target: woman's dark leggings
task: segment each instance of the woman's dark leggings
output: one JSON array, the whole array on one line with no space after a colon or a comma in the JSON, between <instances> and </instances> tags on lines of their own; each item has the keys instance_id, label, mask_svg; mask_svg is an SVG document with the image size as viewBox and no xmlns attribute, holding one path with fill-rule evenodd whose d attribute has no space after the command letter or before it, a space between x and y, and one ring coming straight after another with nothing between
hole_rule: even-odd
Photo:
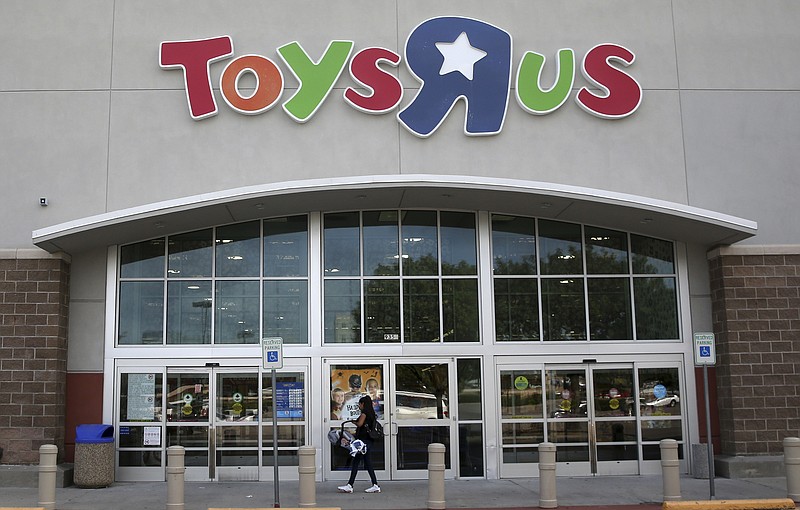
<instances>
[{"instance_id":1,"label":"woman's dark leggings","mask_svg":"<svg viewBox=\"0 0 800 510\"><path fill-rule=\"evenodd\" d=\"M353 486L357 475L362 458L363 458L364 466L369 475L373 485L377 485L377 479L371 461L371 450L373 445L369 442L365 442L367 445L367 450L365 454L357 454L352 460L350 477L348 483Z\"/></svg>"}]
</instances>

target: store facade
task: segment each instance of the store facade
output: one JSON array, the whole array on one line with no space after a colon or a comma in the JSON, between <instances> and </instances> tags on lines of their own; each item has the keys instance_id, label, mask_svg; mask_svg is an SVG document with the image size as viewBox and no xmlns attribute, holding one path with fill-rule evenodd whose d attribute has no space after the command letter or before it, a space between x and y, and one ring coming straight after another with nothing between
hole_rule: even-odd
<instances>
[{"instance_id":1,"label":"store facade","mask_svg":"<svg viewBox=\"0 0 800 510\"><path fill-rule=\"evenodd\" d=\"M296 478L299 446L316 446L319 479L340 480L347 476L349 455L326 440L330 431L346 427L359 396L370 395L387 435L376 444L376 468L382 481L425 478L429 442L446 444L446 477L508 478L538 476L538 443L556 443L559 476L603 476L659 472L659 440L677 439L683 472L693 472L691 445L706 441L701 384L693 360L693 333L715 332L719 364L712 372L713 436L723 473L737 476L726 460L778 456L781 437L797 434L800 250L793 244L800 227L784 222L799 183L790 161L800 154L780 141L798 131L792 119L800 75L793 69L767 83L758 64L746 75L730 74L729 30L707 28L716 11L687 2L558 6L546 2L508 8L386 4L366 13L355 5L249 6L247 18L202 1L191 10L154 3L105 3L86 0L49 28L49 33L93 57L42 80L25 76L28 64L14 59L15 77L0 77L1 107L14 114L27 102L30 112L0 144L13 167L30 169L6 202L11 221L1 253L3 313L0 463L34 463L38 443L56 442L62 461L71 461L75 424L113 424L117 481L164 480L167 446L185 446L188 480L273 480L273 418L277 420L278 464L282 478ZM792 41L800 11L788 1L763 11L747 4L724 19L744 31L757 19L772 27L751 40L757 48L772 48L775 37ZM283 364L274 381L262 361L262 338L282 338ZM46 48L20 28L7 27L32 61L50 58ZM19 215L25 194L39 198L34 210ZM21 3L9 16L28 20Z\"/></svg>"}]
</instances>

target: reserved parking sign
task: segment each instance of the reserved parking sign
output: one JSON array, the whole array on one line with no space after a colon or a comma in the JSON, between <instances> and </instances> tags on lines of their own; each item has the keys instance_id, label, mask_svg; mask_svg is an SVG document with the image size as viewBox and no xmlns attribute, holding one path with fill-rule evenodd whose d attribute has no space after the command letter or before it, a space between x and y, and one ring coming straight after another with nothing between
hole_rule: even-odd
<instances>
[{"instance_id":1,"label":"reserved parking sign","mask_svg":"<svg viewBox=\"0 0 800 510\"><path fill-rule=\"evenodd\" d=\"M716 361L715 342L715 335L712 333L694 333L694 357L695 365L715 365Z\"/></svg>"}]
</instances>

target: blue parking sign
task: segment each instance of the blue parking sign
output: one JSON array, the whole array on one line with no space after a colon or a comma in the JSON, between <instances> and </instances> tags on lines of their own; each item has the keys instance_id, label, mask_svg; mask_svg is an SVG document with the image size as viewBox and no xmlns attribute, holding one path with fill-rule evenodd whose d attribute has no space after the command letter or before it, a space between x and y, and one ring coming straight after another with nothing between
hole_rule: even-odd
<instances>
[{"instance_id":1,"label":"blue parking sign","mask_svg":"<svg viewBox=\"0 0 800 510\"><path fill-rule=\"evenodd\" d=\"M282 363L282 338L278 337L267 337L262 338L263 366L264 369L278 369L283 368Z\"/></svg>"},{"instance_id":2,"label":"blue parking sign","mask_svg":"<svg viewBox=\"0 0 800 510\"><path fill-rule=\"evenodd\" d=\"M694 357L695 365L715 365L716 361L715 344L715 337L713 333L694 333Z\"/></svg>"}]
</instances>

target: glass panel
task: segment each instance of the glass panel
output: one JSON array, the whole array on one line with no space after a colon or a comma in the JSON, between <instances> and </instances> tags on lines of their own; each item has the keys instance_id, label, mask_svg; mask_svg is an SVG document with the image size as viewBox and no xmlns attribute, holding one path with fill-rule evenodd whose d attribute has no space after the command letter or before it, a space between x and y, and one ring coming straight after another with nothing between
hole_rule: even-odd
<instances>
[{"instance_id":1,"label":"glass panel","mask_svg":"<svg viewBox=\"0 0 800 510\"><path fill-rule=\"evenodd\" d=\"M673 245L672 242L631 234L631 248L633 260L633 270L635 274L675 274Z\"/></svg>"},{"instance_id":2,"label":"glass panel","mask_svg":"<svg viewBox=\"0 0 800 510\"><path fill-rule=\"evenodd\" d=\"M596 435L597 441L601 443L614 442L637 442L636 421L632 420L627 421L600 421L596 422Z\"/></svg>"},{"instance_id":3,"label":"glass panel","mask_svg":"<svg viewBox=\"0 0 800 510\"><path fill-rule=\"evenodd\" d=\"M440 364L397 364L395 371L396 402L395 415L397 420L449 418L448 406L449 394L448 364L442 363Z\"/></svg>"},{"instance_id":4,"label":"glass panel","mask_svg":"<svg viewBox=\"0 0 800 510\"><path fill-rule=\"evenodd\" d=\"M298 448L305 444L305 425L278 425L278 446L279 450L283 448ZM263 448L272 451L273 431L271 424L266 424L262 427L263 433Z\"/></svg>"},{"instance_id":5,"label":"glass panel","mask_svg":"<svg viewBox=\"0 0 800 510\"><path fill-rule=\"evenodd\" d=\"M216 237L216 275L226 277L260 276L261 233L259 220L245 223L235 224L217 228Z\"/></svg>"},{"instance_id":6,"label":"glass panel","mask_svg":"<svg viewBox=\"0 0 800 510\"><path fill-rule=\"evenodd\" d=\"M331 365L331 398L330 413L331 419L342 420L350 420L357 419L360 414L358 403L361 397L369 395L373 402L373 406L379 419L383 419L383 397L384 393L383 376L383 365Z\"/></svg>"},{"instance_id":7,"label":"glass panel","mask_svg":"<svg viewBox=\"0 0 800 510\"><path fill-rule=\"evenodd\" d=\"M119 467L157 467L161 466L161 450L157 451L119 451Z\"/></svg>"},{"instance_id":8,"label":"glass panel","mask_svg":"<svg viewBox=\"0 0 800 510\"><path fill-rule=\"evenodd\" d=\"M226 451L216 450L216 466L258 466L258 450L236 450Z\"/></svg>"},{"instance_id":9,"label":"glass panel","mask_svg":"<svg viewBox=\"0 0 800 510\"><path fill-rule=\"evenodd\" d=\"M189 448L208 448L209 427L205 425L200 426L187 426L167 427L167 436L168 441L167 446L183 446Z\"/></svg>"},{"instance_id":10,"label":"glass panel","mask_svg":"<svg viewBox=\"0 0 800 510\"><path fill-rule=\"evenodd\" d=\"M633 340L633 331L631 317L630 280L626 278L590 278L588 282L588 293L590 336L591 340Z\"/></svg>"},{"instance_id":11,"label":"glass panel","mask_svg":"<svg viewBox=\"0 0 800 510\"><path fill-rule=\"evenodd\" d=\"M412 426L414 427L399 427L397 435L397 470L428 470L428 445L432 443L441 443L447 448L444 455L445 461L445 469L451 469L450 456L450 438L449 427Z\"/></svg>"},{"instance_id":12,"label":"glass panel","mask_svg":"<svg viewBox=\"0 0 800 510\"><path fill-rule=\"evenodd\" d=\"M361 335L360 282L356 280L325 280L324 285L324 343L361 343Z\"/></svg>"},{"instance_id":13,"label":"glass panel","mask_svg":"<svg viewBox=\"0 0 800 510\"><path fill-rule=\"evenodd\" d=\"M352 459L349 454L349 449L334 446L331 450L330 466L332 471L350 471L350 467ZM377 441L373 443L371 458L374 469L378 471L386 469L384 441ZM340 430L339 427L335 427L330 430ZM347 429L354 433L356 429Z\"/></svg>"},{"instance_id":14,"label":"glass panel","mask_svg":"<svg viewBox=\"0 0 800 510\"><path fill-rule=\"evenodd\" d=\"M659 444L646 444L642 446L643 460L661 460L660 446ZM683 444L678 444L678 458L683 459L684 457Z\"/></svg>"},{"instance_id":15,"label":"glass panel","mask_svg":"<svg viewBox=\"0 0 800 510\"><path fill-rule=\"evenodd\" d=\"M507 464L520 463L539 463L538 447L522 447L524 448L516 447L505 447L502 449L503 463Z\"/></svg>"},{"instance_id":16,"label":"glass panel","mask_svg":"<svg viewBox=\"0 0 800 510\"><path fill-rule=\"evenodd\" d=\"M588 443L588 421L548 421L548 441L555 443Z\"/></svg>"},{"instance_id":17,"label":"glass panel","mask_svg":"<svg viewBox=\"0 0 800 510\"><path fill-rule=\"evenodd\" d=\"M609 461L638 460L638 447L634 444L629 444L625 445L597 445L597 455L598 461Z\"/></svg>"},{"instance_id":18,"label":"glass panel","mask_svg":"<svg viewBox=\"0 0 800 510\"><path fill-rule=\"evenodd\" d=\"M681 414L681 405L680 386L677 368L641 368L639 372L639 390L640 410L641 416L677 416Z\"/></svg>"},{"instance_id":19,"label":"glass panel","mask_svg":"<svg viewBox=\"0 0 800 510\"><path fill-rule=\"evenodd\" d=\"M442 275L477 275L477 258L475 223L475 215L471 213L441 212L441 233Z\"/></svg>"},{"instance_id":20,"label":"glass panel","mask_svg":"<svg viewBox=\"0 0 800 510\"><path fill-rule=\"evenodd\" d=\"M584 297L583 279L568 278L566 279L541 279L542 291L542 304L543 332L545 341L560 340L586 340Z\"/></svg>"},{"instance_id":21,"label":"glass panel","mask_svg":"<svg viewBox=\"0 0 800 510\"><path fill-rule=\"evenodd\" d=\"M636 330L638 339L652 340L659 339L678 339L678 321L676 283L675 278L634 278L634 295L636 319Z\"/></svg>"},{"instance_id":22,"label":"glass panel","mask_svg":"<svg viewBox=\"0 0 800 510\"><path fill-rule=\"evenodd\" d=\"M291 373L278 372L276 376L277 392L276 409L279 422L292 421L301 421L306 418L305 405L305 393L304 374L299 372ZM271 374L265 374L262 378L262 421L266 424L272 423L273 410L272 393L272 379Z\"/></svg>"},{"instance_id":23,"label":"glass panel","mask_svg":"<svg viewBox=\"0 0 800 510\"><path fill-rule=\"evenodd\" d=\"M458 419L463 421L466 420L478 420L482 419L482 397L481 374L481 360L477 358L471 359L458 359L457 362L458 410Z\"/></svg>"},{"instance_id":24,"label":"glass panel","mask_svg":"<svg viewBox=\"0 0 800 510\"><path fill-rule=\"evenodd\" d=\"M495 278L494 283L495 317L495 332L497 341L536 341L540 340L539 331L539 314L537 281L533 279L509 279Z\"/></svg>"},{"instance_id":25,"label":"glass panel","mask_svg":"<svg viewBox=\"0 0 800 510\"><path fill-rule=\"evenodd\" d=\"M324 275L329 276L354 276L360 274L359 229L359 213L355 212L324 214Z\"/></svg>"},{"instance_id":26,"label":"glass panel","mask_svg":"<svg viewBox=\"0 0 800 510\"><path fill-rule=\"evenodd\" d=\"M161 429L160 425L156 425L154 426L120 426L118 429L118 434L119 446L122 448L140 448L145 446L145 439L144 435L145 429ZM163 445L153 443L146 445L150 447Z\"/></svg>"},{"instance_id":27,"label":"glass panel","mask_svg":"<svg viewBox=\"0 0 800 510\"><path fill-rule=\"evenodd\" d=\"M278 466L299 466L299 454L298 450L279 450L278 455ZM274 458L271 447L267 450L265 445L262 457L262 466L266 467L270 467L274 465Z\"/></svg>"},{"instance_id":28,"label":"glass panel","mask_svg":"<svg viewBox=\"0 0 800 510\"><path fill-rule=\"evenodd\" d=\"M227 373L217 374L216 403L216 421L232 422L257 421L258 411L258 378L255 374Z\"/></svg>"},{"instance_id":29,"label":"glass panel","mask_svg":"<svg viewBox=\"0 0 800 510\"><path fill-rule=\"evenodd\" d=\"M442 281L442 300L444 340L450 342L480 342L479 327L477 280L448 279Z\"/></svg>"},{"instance_id":30,"label":"glass panel","mask_svg":"<svg viewBox=\"0 0 800 510\"><path fill-rule=\"evenodd\" d=\"M308 344L309 340L308 331L308 285L306 280L278 280L278 281L264 281L264 306L263 337L282 337L285 344Z\"/></svg>"},{"instance_id":31,"label":"glass panel","mask_svg":"<svg viewBox=\"0 0 800 510\"><path fill-rule=\"evenodd\" d=\"M559 370L546 370L546 382L547 386L546 401L548 416L558 418L582 418L587 416L586 397L586 378L584 369L559 369Z\"/></svg>"},{"instance_id":32,"label":"glass panel","mask_svg":"<svg viewBox=\"0 0 800 510\"><path fill-rule=\"evenodd\" d=\"M682 441L682 424L681 420L650 420L646 419L641 421L642 441L660 441L664 439L674 439L678 441Z\"/></svg>"},{"instance_id":33,"label":"glass panel","mask_svg":"<svg viewBox=\"0 0 800 510\"><path fill-rule=\"evenodd\" d=\"M428 275L439 275L438 259L437 215L435 211L402 211L402 246L403 274L407 276Z\"/></svg>"},{"instance_id":34,"label":"glass panel","mask_svg":"<svg viewBox=\"0 0 800 510\"><path fill-rule=\"evenodd\" d=\"M258 281L217 281L216 288L216 310L215 343L222 344L250 344L259 343L260 339L259 328L259 302L260 298Z\"/></svg>"},{"instance_id":35,"label":"glass panel","mask_svg":"<svg viewBox=\"0 0 800 510\"><path fill-rule=\"evenodd\" d=\"M209 374L195 373L176 374L170 373L167 377L167 422L189 421L196 422L207 422L209 411Z\"/></svg>"},{"instance_id":36,"label":"glass panel","mask_svg":"<svg viewBox=\"0 0 800 510\"><path fill-rule=\"evenodd\" d=\"M544 441L544 424L540 422L538 423L506 423L502 424L502 445L537 445Z\"/></svg>"},{"instance_id":37,"label":"glass panel","mask_svg":"<svg viewBox=\"0 0 800 510\"><path fill-rule=\"evenodd\" d=\"M263 224L264 230L264 276L271 277L287 277L308 276L308 220L306 215L295 216L265 219Z\"/></svg>"},{"instance_id":38,"label":"glass panel","mask_svg":"<svg viewBox=\"0 0 800 510\"><path fill-rule=\"evenodd\" d=\"M594 411L596 417L629 416L635 416L633 389L633 369L593 369Z\"/></svg>"},{"instance_id":39,"label":"glass panel","mask_svg":"<svg viewBox=\"0 0 800 510\"><path fill-rule=\"evenodd\" d=\"M167 320L167 344L208 344L211 340L211 312L212 302L210 281L170 281L168 285Z\"/></svg>"},{"instance_id":40,"label":"glass panel","mask_svg":"<svg viewBox=\"0 0 800 510\"><path fill-rule=\"evenodd\" d=\"M365 309L365 341L370 343L391 342L400 342L400 280L364 280Z\"/></svg>"},{"instance_id":41,"label":"glass panel","mask_svg":"<svg viewBox=\"0 0 800 510\"><path fill-rule=\"evenodd\" d=\"M208 466L208 451L185 450L185 454L184 459L185 466L190 467L204 467Z\"/></svg>"},{"instance_id":42,"label":"glass panel","mask_svg":"<svg viewBox=\"0 0 800 510\"><path fill-rule=\"evenodd\" d=\"M492 258L494 275L531 275L536 274L536 255L535 222L533 218L498 215L492 215Z\"/></svg>"},{"instance_id":43,"label":"glass panel","mask_svg":"<svg viewBox=\"0 0 800 510\"><path fill-rule=\"evenodd\" d=\"M398 217L397 211L372 211L363 213L363 225L364 275L373 275L390 276L399 274Z\"/></svg>"},{"instance_id":44,"label":"glass panel","mask_svg":"<svg viewBox=\"0 0 800 510\"><path fill-rule=\"evenodd\" d=\"M120 404L119 409L121 422L162 422L162 393L163 389L162 374L158 373L122 373L121 377Z\"/></svg>"},{"instance_id":45,"label":"glass panel","mask_svg":"<svg viewBox=\"0 0 800 510\"><path fill-rule=\"evenodd\" d=\"M617 231L585 226L585 232L586 252L587 272L591 274L620 274L629 272L628 261L628 246L626 233Z\"/></svg>"},{"instance_id":46,"label":"glass panel","mask_svg":"<svg viewBox=\"0 0 800 510\"><path fill-rule=\"evenodd\" d=\"M210 277L212 273L212 259L213 253L212 228L168 237L168 268L167 273L168 277L192 278L203 277Z\"/></svg>"},{"instance_id":47,"label":"glass panel","mask_svg":"<svg viewBox=\"0 0 800 510\"><path fill-rule=\"evenodd\" d=\"M589 452L587 446L580 446L576 447L559 445L556 451L556 462L585 462L589 461Z\"/></svg>"},{"instance_id":48,"label":"glass panel","mask_svg":"<svg viewBox=\"0 0 800 510\"><path fill-rule=\"evenodd\" d=\"M502 418L525 419L543 418L543 406L541 376L541 371L525 371L519 370L507 371L503 370L500 376L501 406L501 414ZM556 393L554 388L551 393Z\"/></svg>"},{"instance_id":49,"label":"glass panel","mask_svg":"<svg viewBox=\"0 0 800 510\"><path fill-rule=\"evenodd\" d=\"M163 324L164 282L120 282L118 334L118 344L123 345L138 345L163 344L164 328Z\"/></svg>"},{"instance_id":50,"label":"glass panel","mask_svg":"<svg viewBox=\"0 0 800 510\"><path fill-rule=\"evenodd\" d=\"M553 275L582 274L583 268L581 243L582 239L581 232L581 226L577 224L539 220L540 265L541 275Z\"/></svg>"},{"instance_id":51,"label":"glass panel","mask_svg":"<svg viewBox=\"0 0 800 510\"><path fill-rule=\"evenodd\" d=\"M165 254L165 238L158 238L130 245L122 246L120 250L120 261L121 265L120 274L120 278L163 278L164 274Z\"/></svg>"},{"instance_id":52,"label":"glass panel","mask_svg":"<svg viewBox=\"0 0 800 510\"><path fill-rule=\"evenodd\" d=\"M259 428L255 426L250 426L237 425L233 426L222 426L216 427L216 447L258 447L258 438Z\"/></svg>"},{"instance_id":53,"label":"glass panel","mask_svg":"<svg viewBox=\"0 0 800 510\"><path fill-rule=\"evenodd\" d=\"M484 477L483 449L482 424L477 423L475 424L459 424L459 477Z\"/></svg>"},{"instance_id":54,"label":"glass panel","mask_svg":"<svg viewBox=\"0 0 800 510\"><path fill-rule=\"evenodd\" d=\"M404 330L404 342L440 342L439 295L438 280L414 280L403 280Z\"/></svg>"}]
</instances>

